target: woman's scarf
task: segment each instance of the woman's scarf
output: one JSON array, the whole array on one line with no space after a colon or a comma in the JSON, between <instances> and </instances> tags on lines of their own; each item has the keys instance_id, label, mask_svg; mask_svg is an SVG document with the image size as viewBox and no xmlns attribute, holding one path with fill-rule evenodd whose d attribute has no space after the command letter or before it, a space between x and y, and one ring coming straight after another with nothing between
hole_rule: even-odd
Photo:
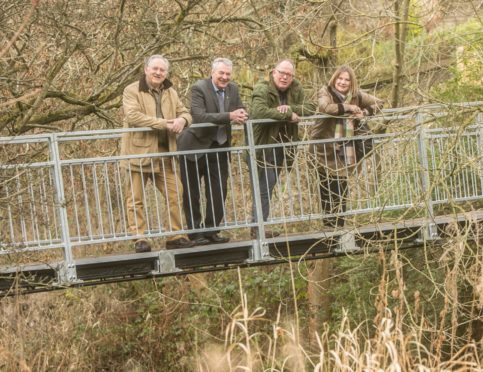
<instances>
[{"instance_id":1,"label":"woman's scarf","mask_svg":"<svg viewBox=\"0 0 483 372\"><path fill-rule=\"evenodd\" d=\"M349 118L345 118L337 120L335 129L334 138L337 139L344 137L350 137L354 136L354 120ZM342 151L347 165L351 165L355 163L355 153L353 143L351 140L350 142L345 144L340 142L336 143L336 147L338 151ZM352 94L350 93L346 96L334 89L335 93L342 103L349 103L352 99Z\"/></svg>"}]
</instances>

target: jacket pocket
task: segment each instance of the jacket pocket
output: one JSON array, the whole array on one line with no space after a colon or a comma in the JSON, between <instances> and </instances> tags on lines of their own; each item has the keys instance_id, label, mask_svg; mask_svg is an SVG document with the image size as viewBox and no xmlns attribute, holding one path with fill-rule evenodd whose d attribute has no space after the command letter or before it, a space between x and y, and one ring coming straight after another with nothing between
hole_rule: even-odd
<instances>
[{"instance_id":1,"label":"jacket pocket","mask_svg":"<svg viewBox=\"0 0 483 372\"><path fill-rule=\"evenodd\" d=\"M152 140L152 134L148 132L135 132L134 134L133 132L132 142L133 146L142 147L147 147L151 146Z\"/></svg>"}]
</instances>

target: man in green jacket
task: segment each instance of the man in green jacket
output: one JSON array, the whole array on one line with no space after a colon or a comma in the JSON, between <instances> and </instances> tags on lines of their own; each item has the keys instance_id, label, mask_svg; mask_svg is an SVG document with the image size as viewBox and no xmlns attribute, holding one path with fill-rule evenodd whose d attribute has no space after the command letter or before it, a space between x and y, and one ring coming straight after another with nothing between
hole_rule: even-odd
<instances>
[{"instance_id":1,"label":"man in green jacket","mask_svg":"<svg viewBox=\"0 0 483 372\"><path fill-rule=\"evenodd\" d=\"M251 113L251 119L272 119L278 122L265 124L256 124L253 127L255 145L298 142L298 125L301 116L306 116L314 113L316 105L307 101L301 84L295 77L295 67L292 61L285 59L277 63L271 73L269 81L262 81L254 87L252 98ZM263 220L266 221L270 212L270 201L273 190L284 167L290 169L295 149L293 146L286 147L282 146L262 149L257 152L258 171ZM279 236L278 232L266 230L266 238ZM252 230L252 237L256 232Z\"/></svg>"}]
</instances>

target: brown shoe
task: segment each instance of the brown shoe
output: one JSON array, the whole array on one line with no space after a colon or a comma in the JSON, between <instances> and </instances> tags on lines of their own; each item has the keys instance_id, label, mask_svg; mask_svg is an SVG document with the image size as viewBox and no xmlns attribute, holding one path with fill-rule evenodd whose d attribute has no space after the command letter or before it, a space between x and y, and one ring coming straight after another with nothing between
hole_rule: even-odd
<instances>
[{"instance_id":1,"label":"brown shoe","mask_svg":"<svg viewBox=\"0 0 483 372\"><path fill-rule=\"evenodd\" d=\"M137 241L136 241L134 246L136 254L137 253L144 253L149 252L151 251L151 247L148 241L144 240L139 240Z\"/></svg>"},{"instance_id":2,"label":"brown shoe","mask_svg":"<svg viewBox=\"0 0 483 372\"><path fill-rule=\"evenodd\" d=\"M196 245L195 244L195 243L183 237L177 239L168 241L166 243L166 249L173 249L190 248Z\"/></svg>"}]
</instances>

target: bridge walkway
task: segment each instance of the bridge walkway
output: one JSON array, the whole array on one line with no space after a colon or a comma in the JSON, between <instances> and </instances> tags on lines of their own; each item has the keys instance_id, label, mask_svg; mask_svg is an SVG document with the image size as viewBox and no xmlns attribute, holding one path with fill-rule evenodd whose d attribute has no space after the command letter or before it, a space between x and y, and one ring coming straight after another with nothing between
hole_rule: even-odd
<instances>
[{"instance_id":1,"label":"bridge walkway","mask_svg":"<svg viewBox=\"0 0 483 372\"><path fill-rule=\"evenodd\" d=\"M299 127L301 140L296 143L255 146L253 142L253 125L270 125L268 120L250 121L236 133L234 146L230 150L231 162L223 221L219 228L223 234L232 238L231 243L175 250L163 250L163 240L176 234L215 230L209 228L190 230L185 223L181 231L173 230L164 196L151 182L143 186L147 230L134 232L128 228L125 199L129 188L129 173L120 165L124 161L183 161L185 154L197 152L156 153L139 156L119 156L120 137L128 130L142 133L146 129L125 129L44 134L0 138L0 292L5 294L40 291L110 282L224 269L239 266L263 265L365 252L397 246L403 248L437 243L462 228L469 238L480 245L483 202L483 144L482 101L445 107L434 105L385 111L368 122L375 134L349 138L311 141L307 135L311 125L323 116L305 118ZM361 151L358 163L350 168L346 210L324 211L320 191L321 181L313 145L325 146L334 143L345 153L351 145ZM292 167L285 162L271 202L271 213L268 221L262 221L258 173L249 171L257 166L256 154L264 149L268 152L284 146ZM156 248L153 253L133 254L132 244L138 238L151 239ZM323 224L329 216L346 219L345 228L331 229ZM267 239L264 233L269 227L283 232L279 238ZM248 232L254 227L258 236L253 240ZM211 187L199 181L201 187ZM182 211L181 199L177 207Z\"/></svg>"}]
</instances>

